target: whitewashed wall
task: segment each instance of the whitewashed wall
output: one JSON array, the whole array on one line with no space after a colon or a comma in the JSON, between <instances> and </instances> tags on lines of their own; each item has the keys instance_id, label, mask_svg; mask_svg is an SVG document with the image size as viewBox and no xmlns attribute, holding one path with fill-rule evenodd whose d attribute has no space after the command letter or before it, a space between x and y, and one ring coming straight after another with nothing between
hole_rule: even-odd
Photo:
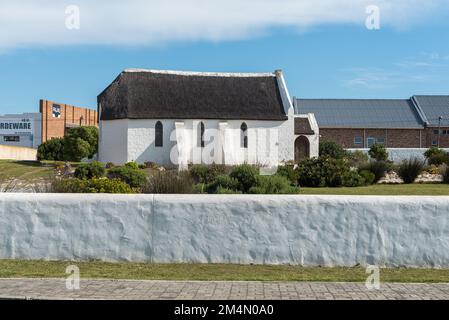
<instances>
[{"instance_id":1,"label":"whitewashed wall","mask_svg":"<svg viewBox=\"0 0 449 320\"><path fill-rule=\"evenodd\" d=\"M372 264L383 266L431 267L449 267L449 197L363 197L341 196L282 196L172 195L78 195L56 194L1 194L0 199L0 259L90 260L122 261L281 264L297 264L311 266L348 266Z\"/></svg>"},{"instance_id":2,"label":"whitewashed wall","mask_svg":"<svg viewBox=\"0 0 449 320\"><path fill-rule=\"evenodd\" d=\"M425 148L387 148L387 150L389 154L389 160L399 163L403 161L403 160L407 160L411 158L416 158L424 161L426 159L424 155L424 153L429 149ZM369 152L369 149L346 149L352 152L357 151L361 151L367 153ZM443 149L444 151L449 152L449 148Z\"/></svg>"},{"instance_id":3,"label":"whitewashed wall","mask_svg":"<svg viewBox=\"0 0 449 320\"><path fill-rule=\"evenodd\" d=\"M99 161L104 163L111 162L117 164L127 163L127 152L128 148L127 141L128 119L124 119L122 120L104 121L100 121L99 126L100 130L99 137L99 149L98 153Z\"/></svg>"},{"instance_id":4,"label":"whitewashed wall","mask_svg":"<svg viewBox=\"0 0 449 320\"><path fill-rule=\"evenodd\" d=\"M265 157L259 149L267 144L260 134L261 130L268 135L270 129L278 130L272 141L271 152L277 147L277 164L294 159L294 128L293 115L289 113L289 119L285 121L250 121L232 120L226 121L214 120L186 120L178 121L184 123L183 137L186 149L192 150L189 156L189 162L198 163L197 158L192 155L195 148L198 153L202 152L197 143L198 127L201 121L205 124L205 143L207 148L208 140L215 144L209 137L213 135L211 130L219 130L220 124L226 123L226 135L223 161L229 165L240 164L246 162L253 164L266 164ZM142 163L149 161L164 165L173 165L170 155L176 149L176 135L171 136L175 129L175 120L146 120L130 120L100 121L101 133L100 137L99 158L100 162L112 162L116 164L121 164L131 161ZM159 121L163 124L163 147L155 147L155 124ZM242 148L240 142L241 136L240 127L244 121L248 127L248 149ZM217 159L216 163L221 163Z\"/></svg>"},{"instance_id":5,"label":"whitewashed wall","mask_svg":"<svg viewBox=\"0 0 449 320\"><path fill-rule=\"evenodd\" d=\"M314 135L303 135L309 140L310 148L310 156L311 158L320 156L319 155L319 138L320 136L319 131L319 127L316 120L315 116L313 113L311 113L304 115L298 115L294 117L304 118L308 119L311 126L311 128L314 132ZM295 135L294 137L295 141L300 135Z\"/></svg>"}]
</instances>

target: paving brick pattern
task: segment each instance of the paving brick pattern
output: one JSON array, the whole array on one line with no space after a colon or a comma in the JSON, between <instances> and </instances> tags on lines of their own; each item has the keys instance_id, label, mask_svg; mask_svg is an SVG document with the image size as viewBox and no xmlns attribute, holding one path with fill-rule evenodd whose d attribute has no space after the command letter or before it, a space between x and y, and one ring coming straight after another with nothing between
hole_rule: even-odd
<instances>
[{"instance_id":1,"label":"paving brick pattern","mask_svg":"<svg viewBox=\"0 0 449 320\"><path fill-rule=\"evenodd\" d=\"M363 283L332 283L298 282L236 282L157 281L97 280L81 280L79 290L67 290L65 280L59 279L0 279L0 299L101 299L172 300L176 299L187 300L307 300L400 300L408 299L449 300L449 284L382 284L379 290L368 290Z\"/></svg>"}]
</instances>

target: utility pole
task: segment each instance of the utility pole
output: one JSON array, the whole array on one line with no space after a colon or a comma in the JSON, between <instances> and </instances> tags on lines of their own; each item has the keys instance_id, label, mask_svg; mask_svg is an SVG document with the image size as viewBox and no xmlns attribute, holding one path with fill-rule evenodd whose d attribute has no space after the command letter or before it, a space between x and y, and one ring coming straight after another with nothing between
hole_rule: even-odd
<instances>
[{"instance_id":1,"label":"utility pole","mask_svg":"<svg viewBox=\"0 0 449 320\"><path fill-rule=\"evenodd\" d=\"M443 118L441 115L439 118L438 133L438 148L440 148L440 144L441 128L441 122Z\"/></svg>"}]
</instances>

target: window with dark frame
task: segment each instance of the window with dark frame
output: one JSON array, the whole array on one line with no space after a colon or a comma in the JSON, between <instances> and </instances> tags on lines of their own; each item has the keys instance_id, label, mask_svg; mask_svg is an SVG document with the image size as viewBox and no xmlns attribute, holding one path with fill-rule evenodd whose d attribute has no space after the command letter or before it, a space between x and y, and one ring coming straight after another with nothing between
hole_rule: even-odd
<instances>
[{"instance_id":1,"label":"window with dark frame","mask_svg":"<svg viewBox=\"0 0 449 320\"><path fill-rule=\"evenodd\" d=\"M155 126L155 146L158 147L163 147L163 126L161 122L159 121L158 121Z\"/></svg>"},{"instance_id":2,"label":"window with dark frame","mask_svg":"<svg viewBox=\"0 0 449 320\"><path fill-rule=\"evenodd\" d=\"M203 122L201 122L200 125L200 132L198 144L201 148L204 148L205 144L204 140L205 126Z\"/></svg>"},{"instance_id":3,"label":"window with dark frame","mask_svg":"<svg viewBox=\"0 0 449 320\"><path fill-rule=\"evenodd\" d=\"M363 138L360 136L355 136L354 139L354 144L357 145L362 145L363 143Z\"/></svg>"},{"instance_id":4,"label":"window with dark frame","mask_svg":"<svg viewBox=\"0 0 449 320\"><path fill-rule=\"evenodd\" d=\"M367 147L370 148L376 143L376 139L373 137L368 137L367 140Z\"/></svg>"},{"instance_id":5,"label":"window with dark frame","mask_svg":"<svg viewBox=\"0 0 449 320\"><path fill-rule=\"evenodd\" d=\"M245 122L243 122L240 128L241 130L241 147L246 149L247 147L248 149L248 128Z\"/></svg>"},{"instance_id":6,"label":"window with dark frame","mask_svg":"<svg viewBox=\"0 0 449 320\"><path fill-rule=\"evenodd\" d=\"M4 142L20 142L20 136L4 136L3 139Z\"/></svg>"},{"instance_id":7,"label":"window with dark frame","mask_svg":"<svg viewBox=\"0 0 449 320\"><path fill-rule=\"evenodd\" d=\"M385 145L385 138L381 137L379 138L377 138L377 143L381 145Z\"/></svg>"}]
</instances>

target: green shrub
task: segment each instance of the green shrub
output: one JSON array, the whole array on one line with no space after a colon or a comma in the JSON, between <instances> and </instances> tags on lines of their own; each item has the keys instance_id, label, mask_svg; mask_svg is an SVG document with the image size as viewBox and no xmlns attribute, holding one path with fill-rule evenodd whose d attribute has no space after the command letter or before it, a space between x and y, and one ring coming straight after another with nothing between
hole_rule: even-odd
<instances>
[{"instance_id":1,"label":"green shrub","mask_svg":"<svg viewBox=\"0 0 449 320\"><path fill-rule=\"evenodd\" d=\"M104 177L105 173L105 169L103 166L103 164L97 161L93 161L92 163L85 163L78 165L76 169L75 170L74 176L79 179L85 179L100 178Z\"/></svg>"},{"instance_id":2,"label":"green shrub","mask_svg":"<svg viewBox=\"0 0 449 320\"><path fill-rule=\"evenodd\" d=\"M73 178L71 179L55 180L52 184L52 191L56 193L106 193L125 194L134 193L131 187L125 183L119 180L115 179L110 180L105 178L101 179L82 180L82 179Z\"/></svg>"},{"instance_id":3,"label":"green shrub","mask_svg":"<svg viewBox=\"0 0 449 320\"><path fill-rule=\"evenodd\" d=\"M254 186L255 186L257 181L258 171L255 167L248 164L245 164L237 166L230 172L230 177L233 178L238 181L239 185L238 190L242 191L244 193L248 193L249 189Z\"/></svg>"},{"instance_id":4,"label":"green shrub","mask_svg":"<svg viewBox=\"0 0 449 320\"><path fill-rule=\"evenodd\" d=\"M388 159L388 153L386 149L383 145L375 143L370 149L369 152L368 152L371 158L376 160L379 161L387 161Z\"/></svg>"},{"instance_id":5,"label":"green shrub","mask_svg":"<svg viewBox=\"0 0 449 320\"><path fill-rule=\"evenodd\" d=\"M376 176L375 178L375 174L368 170L361 170L359 173L360 176L364 179L365 183L365 185L372 185L374 183Z\"/></svg>"},{"instance_id":6,"label":"green shrub","mask_svg":"<svg viewBox=\"0 0 449 320\"><path fill-rule=\"evenodd\" d=\"M418 176L422 173L424 169L424 165L423 161L419 160L420 159L412 158L414 159L404 160L398 169L398 174L406 184L410 184L414 182Z\"/></svg>"},{"instance_id":7,"label":"green shrub","mask_svg":"<svg viewBox=\"0 0 449 320\"><path fill-rule=\"evenodd\" d=\"M144 172L134 168L132 166L124 165L126 166L114 167L108 171L107 176L111 179L118 179L126 183L134 188L142 188L146 185L147 181L147 176Z\"/></svg>"},{"instance_id":8,"label":"green shrub","mask_svg":"<svg viewBox=\"0 0 449 320\"><path fill-rule=\"evenodd\" d=\"M127 163L126 162L125 167L133 168L132 169L136 170L140 169L138 163L137 163L133 161Z\"/></svg>"},{"instance_id":9,"label":"green shrub","mask_svg":"<svg viewBox=\"0 0 449 320\"><path fill-rule=\"evenodd\" d=\"M431 147L426 151L424 152L424 156L428 159L436 155L446 155L446 152L443 150L437 147Z\"/></svg>"},{"instance_id":10,"label":"green shrub","mask_svg":"<svg viewBox=\"0 0 449 320\"><path fill-rule=\"evenodd\" d=\"M309 159L305 159L301 161L298 165L297 171L299 176L298 181L299 185L303 187L325 187L325 182L323 170L323 158L311 158Z\"/></svg>"},{"instance_id":11,"label":"green shrub","mask_svg":"<svg viewBox=\"0 0 449 320\"><path fill-rule=\"evenodd\" d=\"M449 164L449 155L445 153L436 153L427 158L428 164L431 165L439 166L443 164Z\"/></svg>"},{"instance_id":12,"label":"green shrub","mask_svg":"<svg viewBox=\"0 0 449 320\"><path fill-rule=\"evenodd\" d=\"M335 142L331 141L324 141L319 144L319 153L320 157L329 157L335 159L342 159L346 157L348 153L344 150L342 146Z\"/></svg>"},{"instance_id":13,"label":"green shrub","mask_svg":"<svg viewBox=\"0 0 449 320\"><path fill-rule=\"evenodd\" d=\"M364 178L356 171L350 171L343 174L342 179L342 185L345 187L357 187L361 186L366 185L366 182Z\"/></svg>"},{"instance_id":14,"label":"green shrub","mask_svg":"<svg viewBox=\"0 0 449 320\"><path fill-rule=\"evenodd\" d=\"M218 189L216 193L219 194L241 194L241 191L237 191L232 189L223 188L222 187L218 188Z\"/></svg>"},{"instance_id":15,"label":"green shrub","mask_svg":"<svg viewBox=\"0 0 449 320\"><path fill-rule=\"evenodd\" d=\"M298 185L299 174L297 170L296 171L292 165L285 165L283 166L279 166L276 174L280 176L282 176L288 179L293 187Z\"/></svg>"},{"instance_id":16,"label":"green shrub","mask_svg":"<svg viewBox=\"0 0 449 320\"><path fill-rule=\"evenodd\" d=\"M358 150L353 152L348 152L348 158L347 156L349 166L351 167L360 168L367 165L369 161L369 157L367 153L366 153L362 151Z\"/></svg>"},{"instance_id":17,"label":"green shrub","mask_svg":"<svg viewBox=\"0 0 449 320\"><path fill-rule=\"evenodd\" d=\"M110 162L107 162L105 166L106 169L110 169L114 167L115 167L114 163Z\"/></svg>"},{"instance_id":18,"label":"green shrub","mask_svg":"<svg viewBox=\"0 0 449 320\"><path fill-rule=\"evenodd\" d=\"M306 159L300 162L298 166L299 181L299 185L305 187L338 187L343 185L343 175L349 172L350 170L349 166L344 159L337 159L320 157L318 158Z\"/></svg>"},{"instance_id":19,"label":"green shrub","mask_svg":"<svg viewBox=\"0 0 449 320\"><path fill-rule=\"evenodd\" d=\"M40 145L38 148L37 155L37 160L41 161L42 160L63 161L64 159L64 139L62 138L53 138L49 140L48 140Z\"/></svg>"},{"instance_id":20,"label":"green shrub","mask_svg":"<svg viewBox=\"0 0 449 320\"><path fill-rule=\"evenodd\" d=\"M325 183L327 187L339 187L343 185L343 176L349 172L350 172L350 168L348 164L344 160L338 159L326 159L323 163L323 171Z\"/></svg>"},{"instance_id":21,"label":"green shrub","mask_svg":"<svg viewBox=\"0 0 449 320\"><path fill-rule=\"evenodd\" d=\"M217 164L207 165L200 164L198 165L194 165L189 168L189 173L196 183L203 183L208 184L214 181L217 176L222 175L226 173L226 167L223 165L215 165Z\"/></svg>"},{"instance_id":22,"label":"green shrub","mask_svg":"<svg viewBox=\"0 0 449 320\"><path fill-rule=\"evenodd\" d=\"M373 173L375 178L374 179L374 183L377 183L380 179L384 178L386 174L390 168L390 164L385 161L370 161L368 165L367 166L362 168L362 170L367 170Z\"/></svg>"},{"instance_id":23,"label":"green shrub","mask_svg":"<svg viewBox=\"0 0 449 320\"><path fill-rule=\"evenodd\" d=\"M239 181L227 175L220 175L216 177L214 181L207 185L207 191L210 193L217 193L218 188L219 189L227 189L237 191L239 190Z\"/></svg>"},{"instance_id":24,"label":"green shrub","mask_svg":"<svg viewBox=\"0 0 449 320\"><path fill-rule=\"evenodd\" d=\"M441 171L442 177L443 177L443 181L444 183L449 184L449 167L448 165L444 165L444 166Z\"/></svg>"},{"instance_id":25,"label":"green shrub","mask_svg":"<svg viewBox=\"0 0 449 320\"><path fill-rule=\"evenodd\" d=\"M143 193L156 194L191 194L198 189L194 189L194 183L189 173L184 171L180 172L172 170L173 171L159 171L155 172L149 177L148 181L143 189Z\"/></svg>"},{"instance_id":26,"label":"green shrub","mask_svg":"<svg viewBox=\"0 0 449 320\"><path fill-rule=\"evenodd\" d=\"M206 194L207 192L206 184L202 183L197 183L199 184L194 184L193 187L192 192L195 194Z\"/></svg>"},{"instance_id":27,"label":"green shrub","mask_svg":"<svg viewBox=\"0 0 449 320\"><path fill-rule=\"evenodd\" d=\"M299 188L291 186L290 180L285 177L277 175L268 176L264 176L258 175L256 181L256 185L249 189L248 193L253 194L295 194L299 193Z\"/></svg>"}]
</instances>

